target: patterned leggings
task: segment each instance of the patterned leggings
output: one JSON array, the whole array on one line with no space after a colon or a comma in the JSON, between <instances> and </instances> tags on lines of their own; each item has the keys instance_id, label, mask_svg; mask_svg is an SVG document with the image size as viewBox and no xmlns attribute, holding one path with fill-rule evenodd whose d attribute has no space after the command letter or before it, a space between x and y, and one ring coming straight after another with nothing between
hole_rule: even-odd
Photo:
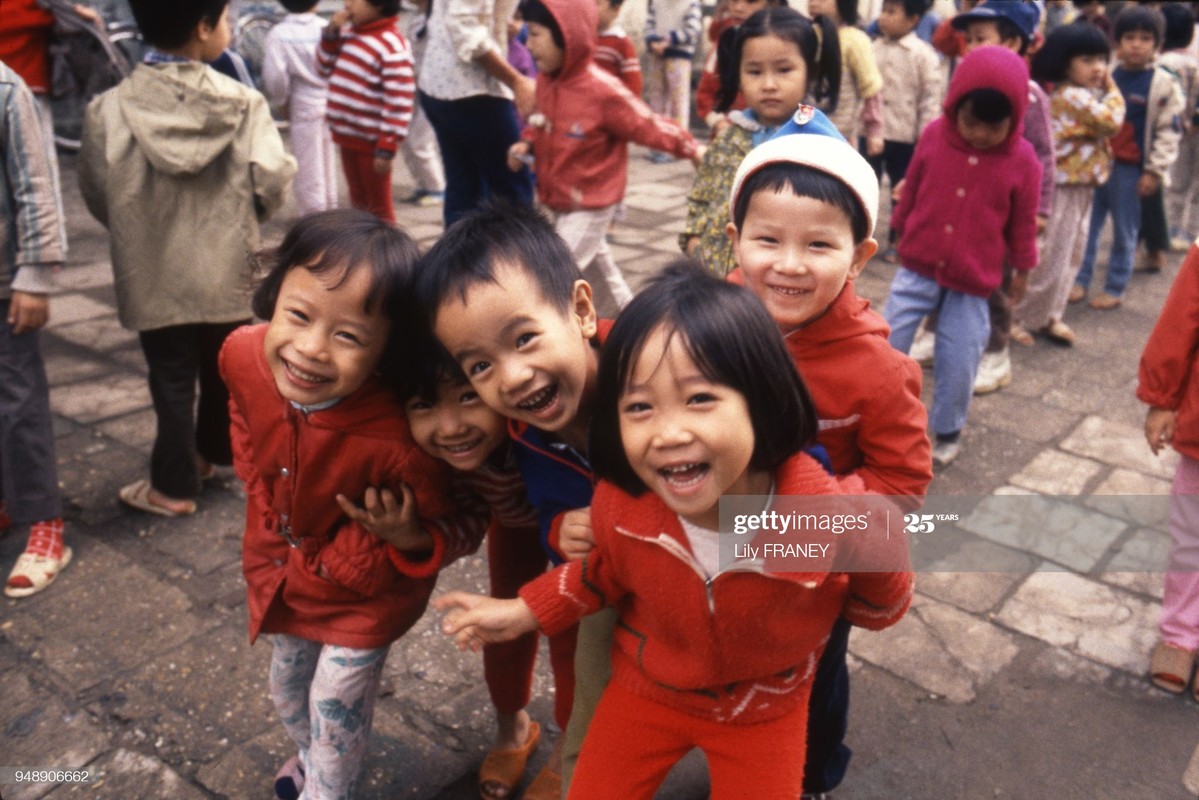
<instances>
[{"instance_id":1,"label":"patterned leggings","mask_svg":"<svg viewBox=\"0 0 1199 800\"><path fill-rule=\"evenodd\" d=\"M272 700L288 734L297 745L305 773L302 800L350 800L360 777L384 664L390 646L367 650L329 645L281 634L275 636L269 683Z\"/></svg>"}]
</instances>

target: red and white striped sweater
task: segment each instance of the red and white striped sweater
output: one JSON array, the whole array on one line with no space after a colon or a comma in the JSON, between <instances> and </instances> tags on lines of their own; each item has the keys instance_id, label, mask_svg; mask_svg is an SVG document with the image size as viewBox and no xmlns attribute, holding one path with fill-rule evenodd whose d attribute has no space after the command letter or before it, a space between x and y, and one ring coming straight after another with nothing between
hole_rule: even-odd
<instances>
[{"instance_id":1,"label":"red and white striped sweater","mask_svg":"<svg viewBox=\"0 0 1199 800\"><path fill-rule=\"evenodd\" d=\"M398 28L396 16L389 16L368 24L346 30L337 38L322 37L317 54L318 67L321 74L329 78L328 91L327 118L334 142L340 146L355 150L375 152L377 156L392 157L407 134L414 107L415 80L414 65L408 42Z\"/></svg>"}]
</instances>

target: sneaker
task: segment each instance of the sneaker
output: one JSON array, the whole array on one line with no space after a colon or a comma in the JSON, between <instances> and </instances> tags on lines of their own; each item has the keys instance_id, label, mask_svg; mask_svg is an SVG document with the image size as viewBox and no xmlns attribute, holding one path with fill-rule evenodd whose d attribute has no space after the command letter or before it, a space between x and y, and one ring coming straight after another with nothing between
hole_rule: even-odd
<instances>
[{"instance_id":1,"label":"sneaker","mask_svg":"<svg viewBox=\"0 0 1199 800\"><path fill-rule=\"evenodd\" d=\"M1082 301L1086 296L1087 292L1085 288L1077 283L1071 286L1068 297L1068 302L1073 304Z\"/></svg>"},{"instance_id":2,"label":"sneaker","mask_svg":"<svg viewBox=\"0 0 1199 800\"><path fill-rule=\"evenodd\" d=\"M73 551L63 543L64 525L61 517L33 523L30 528L29 540L24 551L18 558L5 584L4 594L11 598L24 598L40 592L49 586L57 576L71 561Z\"/></svg>"},{"instance_id":3,"label":"sneaker","mask_svg":"<svg viewBox=\"0 0 1199 800\"><path fill-rule=\"evenodd\" d=\"M1174 234L1170 240L1170 249L1174 252L1184 252L1188 251L1194 239L1187 238L1179 234Z\"/></svg>"},{"instance_id":4,"label":"sneaker","mask_svg":"<svg viewBox=\"0 0 1199 800\"><path fill-rule=\"evenodd\" d=\"M946 441L938 440L934 442L932 453L932 457L934 465L940 467L945 467L952 463L958 456L961 450L960 440L955 440L951 441Z\"/></svg>"},{"instance_id":5,"label":"sneaker","mask_svg":"<svg viewBox=\"0 0 1199 800\"><path fill-rule=\"evenodd\" d=\"M918 332L912 344L909 352L909 356L923 366L932 364L934 359L936 338L935 334L922 327Z\"/></svg>"},{"instance_id":6,"label":"sneaker","mask_svg":"<svg viewBox=\"0 0 1199 800\"><path fill-rule=\"evenodd\" d=\"M987 352L983 354L976 376L972 392L977 395L987 394L1007 386L1011 383L1012 376L1009 350L1006 348L997 352Z\"/></svg>"},{"instance_id":7,"label":"sneaker","mask_svg":"<svg viewBox=\"0 0 1199 800\"><path fill-rule=\"evenodd\" d=\"M1092 299L1089 304L1091 308L1099 310L1112 310L1121 305L1121 298L1105 292Z\"/></svg>"},{"instance_id":8,"label":"sneaker","mask_svg":"<svg viewBox=\"0 0 1199 800\"><path fill-rule=\"evenodd\" d=\"M440 205L444 203L444 191L431 191L422 189L415 191L412 195L405 199L404 203L416 205L420 207L428 207Z\"/></svg>"},{"instance_id":9,"label":"sneaker","mask_svg":"<svg viewBox=\"0 0 1199 800\"><path fill-rule=\"evenodd\" d=\"M1076 336L1073 330L1066 324L1060 320L1053 320L1041 330L1041 334L1054 343L1063 346L1072 346L1076 340Z\"/></svg>"}]
</instances>

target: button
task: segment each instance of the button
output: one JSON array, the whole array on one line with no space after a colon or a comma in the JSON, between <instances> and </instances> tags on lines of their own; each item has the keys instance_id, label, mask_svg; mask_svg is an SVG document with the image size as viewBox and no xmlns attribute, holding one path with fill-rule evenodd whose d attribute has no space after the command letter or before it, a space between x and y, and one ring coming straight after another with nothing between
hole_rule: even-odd
<instances>
[{"instance_id":1,"label":"button","mask_svg":"<svg viewBox=\"0 0 1199 800\"><path fill-rule=\"evenodd\" d=\"M947 265L945 260L942 260L937 263L938 268L943 268Z\"/></svg>"},{"instance_id":2,"label":"button","mask_svg":"<svg viewBox=\"0 0 1199 800\"><path fill-rule=\"evenodd\" d=\"M966 193L965 188L959 187L956 191L956 196L960 198L965 197Z\"/></svg>"},{"instance_id":3,"label":"button","mask_svg":"<svg viewBox=\"0 0 1199 800\"><path fill-rule=\"evenodd\" d=\"M281 469L280 473L282 477L287 478L290 474L289 469L285 467Z\"/></svg>"},{"instance_id":4,"label":"button","mask_svg":"<svg viewBox=\"0 0 1199 800\"><path fill-rule=\"evenodd\" d=\"M284 561L280 559L274 559L273 562L276 567L281 567L284 565Z\"/></svg>"},{"instance_id":5,"label":"button","mask_svg":"<svg viewBox=\"0 0 1199 800\"><path fill-rule=\"evenodd\" d=\"M978 157L973 155L968 158L968 165L974 166L978 164Z\"/></svg>"},{"instance_id":6,"label":"button","mask_svg":"<svg viewBox=\"0 0 1199 800\"><path fill-rule=\"evenodd\" d=\"M952 234L954 229L953 228L952 224L947 224L944 229L947 234Z\"/></svg>"},{"instance_id":7,"label":"button","mask_svg":"<svg viewBox=\"0 0 1199 800\"><path fill-rule=\"evenodd\" d=\"M280 515L280 518L283 523L287 523L289 520L289 515L285 513Z\"/></svg>"}]
</instances>

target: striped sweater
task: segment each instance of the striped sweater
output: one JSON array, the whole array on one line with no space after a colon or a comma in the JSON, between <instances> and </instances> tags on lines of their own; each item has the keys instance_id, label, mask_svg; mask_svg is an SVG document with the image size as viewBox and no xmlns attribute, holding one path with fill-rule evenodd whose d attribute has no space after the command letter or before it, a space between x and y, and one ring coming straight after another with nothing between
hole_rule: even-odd
<instances>
[{"instance_id":1,"label":"striped sweater","mask_svg":"<svg viewBox=\"0 0 1199 800\"><path fill-rule=\"evenodd\" d=\"M362 26L343 31L338 37L323 36L317 54L319 72L329 78L327 116L334 142L340 146L359 151L373 150L379 157L392 157L407 133L413 111L415 87L414 65L408 43L397 26L397 17L390 16Z\"/></svg>"}]
</instances>

